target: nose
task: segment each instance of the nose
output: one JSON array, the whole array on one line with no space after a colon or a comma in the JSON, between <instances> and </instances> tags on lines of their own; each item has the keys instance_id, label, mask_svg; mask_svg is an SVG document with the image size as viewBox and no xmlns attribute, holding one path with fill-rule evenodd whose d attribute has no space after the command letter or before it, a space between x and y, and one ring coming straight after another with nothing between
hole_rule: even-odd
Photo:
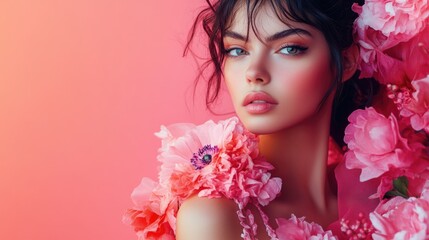
<instances>
[{"instance_id":1,"label":"nose","mask_svg":"<svg viewBox=\"0 0 429 240\"><path fill-rule=\"evenodd\" d=\"M246 71L246 76L248 83L266 84L270 82L271 81L270 77L271 77L269 72L267 68L267 63L265 59L261 58L257 59L254 59L250 64L247 70Z\"/></svg>"}]
</instances>

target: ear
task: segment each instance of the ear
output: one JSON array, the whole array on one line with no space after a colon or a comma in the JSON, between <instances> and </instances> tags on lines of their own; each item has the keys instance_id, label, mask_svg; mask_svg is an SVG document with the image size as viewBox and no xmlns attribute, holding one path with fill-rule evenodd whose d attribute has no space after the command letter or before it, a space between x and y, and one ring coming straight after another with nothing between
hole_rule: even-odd
<instances>
[{"instance_id":1,"label":"ear","mask_svg":"<svg viewBox=\"0 0 429 240\"><path fill-rule=\"evenodd\" d=\"M354 44L342 52L343 62L344 70L343 68L342 81L344 82L351 78L354 74L356 72L360 55L358 45Z\"/></svg>"}]
</instances>

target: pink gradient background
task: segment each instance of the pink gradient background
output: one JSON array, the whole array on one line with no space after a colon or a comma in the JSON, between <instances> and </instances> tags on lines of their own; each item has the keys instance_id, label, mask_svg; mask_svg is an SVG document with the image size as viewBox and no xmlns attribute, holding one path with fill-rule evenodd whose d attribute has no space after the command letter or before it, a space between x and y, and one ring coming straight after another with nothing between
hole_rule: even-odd
<instances>
[{"instance_id":1,"label":"pink gradient background","mask_svg":"<svg viewBox=\"0 0 429 240\"><path fill-rule=\"evenodd\" d=\"M201 93L192 103L192 83L196 73L196 67L191 57L182 58L181 54L191 22L204 0L161 0L157 1L135 0L81 0L67 1L45 0L32 1L14 0L1 0L0 5L0 239L25 240L72 240L81 239L102 240L137 239L131 228L121 222L122 213L131 206L130 193L143 176L156 177L156 153L160 143L153 133L159 130L159 125L185 121L199 123L209 118L220 119L206 112ZM222 110L232 110L226 100Z\"/></svg>"}]
</instances>

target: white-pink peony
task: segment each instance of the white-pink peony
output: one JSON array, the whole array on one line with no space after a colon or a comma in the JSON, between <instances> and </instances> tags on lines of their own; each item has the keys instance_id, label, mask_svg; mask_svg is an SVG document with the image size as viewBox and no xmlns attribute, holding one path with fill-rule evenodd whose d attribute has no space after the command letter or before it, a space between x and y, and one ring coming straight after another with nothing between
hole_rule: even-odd
<instances>
[{"instance_id":1,"label":"white-pink peony","mask_svg":"<svg viewBox=\"0 0 429 240\"><path fill-rule=\"evenodd\" d=\"M358 64L361 71L360 77L374 77L383 84L390 83L400 85L407 79L408 70L407 57L404 58L402 52L404 47L396 47L400 44L410 41L410 43L406 44L405 50L410 49L415 49L420 42L412 41L413 38L418 40L417 36L422 32L429 23L429 11L428 0L367 0L363 6L353 4L353 10L360 15L355 22L355 34L356 40L360 47L361 62Z\"/></svg>"},{"instance_id":2,"label":"white-pink peony","mask_svg":"<svg viewBox=\"0 0 429 240\"><path fill-rule=\"evenodd\" d=\"M364 110L360 109L353 112L349 117L350 124L346 127L344 140L348 145L349 150L345 154L346 167L350 169L361 169L360 181L366 181L378 177L393 168L401 168L408 167L412 164L414 160L411 156L410 152L412 151L409 147L406 139L401 136L396 118L392 113L387 119L384 115L378 113L374 108L371 107Z\"/></svg>"},{"instance_id":3,"label":"white-pink peony","mask_svg":"<svg viewBox=\"0 0 429 240\"><path fill-rule=\"evenodd\" d=\"M374 212L370 214L370 219L376 231L372 236L374 240L392 240L415 239L429 239L429 191L425 189L420 198L411 197L407 199L400 197L395 197L387 201L382 203L376 208Z\"/></svg>"}]
</instances>

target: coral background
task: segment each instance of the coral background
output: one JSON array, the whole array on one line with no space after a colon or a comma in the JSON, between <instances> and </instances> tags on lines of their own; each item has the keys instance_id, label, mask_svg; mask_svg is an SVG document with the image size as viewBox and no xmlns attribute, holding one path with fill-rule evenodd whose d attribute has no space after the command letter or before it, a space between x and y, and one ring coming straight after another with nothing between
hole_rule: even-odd
<instances>
[{"instance_id":1,"label":"coral background","mask_svg":"<svg viewBox=\"0 0 429 240\"><path fill-rule=\"evenodd\" d=\"M19 0L1 0L0 5L0 239L22 240L137 239L131 227L123 224L120 219L125 210L132 205L130 194L143 176L155 177L157 168L156 153L160 143L153 133L159 130L159 125L177 122L190 122L200 123L208 118L217 119L226 117L212 115L205 109L202 92L198 90L194 101L192 97L193 80L196 75L196 66L192 57L182 58L182 52L189 28L204 0L161 0L157 1L137 0L80 0L68 1L46 0L29 1ZM227 100L218 106L223 113L232 110Z\"/></svg>"}]
</instances>

